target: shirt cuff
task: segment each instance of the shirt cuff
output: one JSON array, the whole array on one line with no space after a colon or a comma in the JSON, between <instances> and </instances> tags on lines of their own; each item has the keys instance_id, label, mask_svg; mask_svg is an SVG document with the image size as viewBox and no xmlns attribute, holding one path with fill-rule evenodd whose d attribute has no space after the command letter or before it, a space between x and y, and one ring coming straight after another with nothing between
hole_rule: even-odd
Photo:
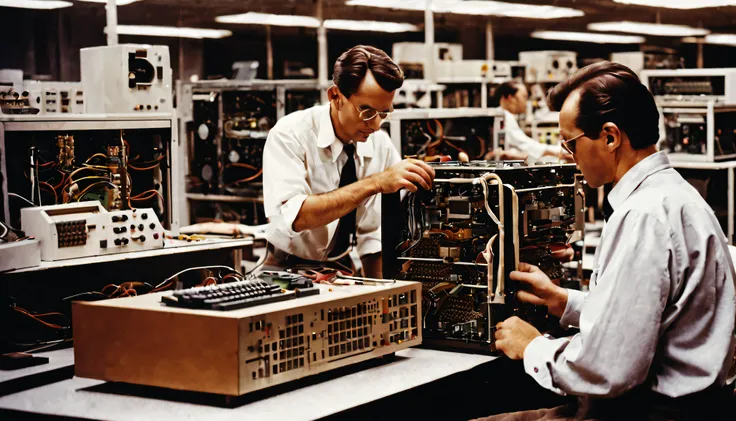
<instances>
[{"instance_id":1,"label":"shirt cuff","mask_svg":"<svg viewBox=\"0 0 736 421\"><path fill-rule=\"evenodd\" d=\"M566 307L560 320L560 325L566 328L571 326L574 327L579 327L580 313L582 309L586 295L586 293L577 290L567 289L568 297Z\"/></svg>"},{"instance_id":2,"label":"shirt cuff","mask_svg":"<svg viewBox=\"0 0 736 421\"><path fill-rule=\"evenodd\" d=\"M559 339L550 339L543 336L539 336L530 342L524 351L524 356L523 360L525 372L533 378L538 384L547 389L559 394L565 394L554 385L550 368L559 349L567 339L563 338Z\"/></svg>"},{"instance_id":3,"label":"shirt cuff","mask_svg":"<svg viewBox=\"0 0 736 421\"><path fill-rule=\"evenodd\" d=\"M297 195L288 200L281 208L281 215L285 230L289 237L292 238L299 235L299 233L293 230L293 224L304 202L308 196L303 194Z\"/></svg>"},{"instance_id":4,"label":"shirt cuff","mask_svg":"<svg viewBox=\"0 0 736 421\"><path fill-rule=\"evenodd\" d=\"M360 257L370 254L378 253L382 251L380 232L379 231L377 239L375 235L371 235L367 237L358 236L357 243L357 251Z\"/></svg>"}]
</instances>

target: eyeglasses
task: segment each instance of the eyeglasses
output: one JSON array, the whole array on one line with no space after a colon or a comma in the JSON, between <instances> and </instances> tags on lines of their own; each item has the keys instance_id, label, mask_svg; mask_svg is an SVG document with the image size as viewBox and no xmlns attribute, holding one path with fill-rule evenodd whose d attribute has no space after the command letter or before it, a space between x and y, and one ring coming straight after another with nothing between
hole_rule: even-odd
<instances>
[{"instance_id":1,"label":"eyeglasses","mask_svg":"<svg viewBox=\"0 0 736 421\"><path fill-rule=\"evenodd\" d=\"M351 102L348 99L347 102L351 104L357 111L362 121L366 122L378 117L382 120L388 120L390 117L392 112L380 112L372 108L368 108L361 110Z\"/></svg>"},{"instance_id":2,"label":"eyeglasses","mask_svg":"<svg viewBox=\"0 0 736 421\"><path fill-rule=\"evenodd\" d=\"M560 144L563 149L567 152L572 155L575 154L575 148L576 150L575 144L577 139L585 135L585 133L580 133L580 134L568 140L561 139L563 140Z\"/></svg>"}]
</instances>

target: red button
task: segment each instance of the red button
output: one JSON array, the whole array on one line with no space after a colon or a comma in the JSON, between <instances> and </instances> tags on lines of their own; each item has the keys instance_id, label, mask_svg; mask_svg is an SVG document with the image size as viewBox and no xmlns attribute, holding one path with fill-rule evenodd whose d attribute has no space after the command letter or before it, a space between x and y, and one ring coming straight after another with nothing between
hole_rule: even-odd
<instances>
[{"instance_id":1,"label":"red button","mask_svg":"<svg viewBox=\"0 0 736 421\"><path fill-rule=\"evenodd\" d=\"M153 236L154 239L158 239L159 238L159 234L158 233L154 233Z\"/></svg>"},{"instance_id":2,"label":"red button","mask_svg":"<svg viewBox=\"0 0 736 421\"><path fill-rule=\"evenodd\" d=\"M535 367L534 370L535 373L538 373L538 368Z\"/></svg>"}]
</instances>

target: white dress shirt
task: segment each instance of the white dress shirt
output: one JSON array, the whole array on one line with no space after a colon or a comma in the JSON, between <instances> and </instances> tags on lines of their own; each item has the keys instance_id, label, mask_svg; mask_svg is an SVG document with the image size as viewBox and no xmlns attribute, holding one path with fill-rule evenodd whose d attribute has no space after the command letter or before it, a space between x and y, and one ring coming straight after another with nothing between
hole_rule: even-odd
<instances>
[{"instance_id":1,"label":"white dress shirt","mask_svg":"<svg viewBox=\"0 0 736 421\"><path fill-rule=\"evenodd\" d=\"M339 187L340 173L348 158L343 151L343 143L336 137L330 116L330 104L292 113L279 120L269 133L263 155L263 181L265 213L270 222L267 232L268 241L279 249L302 258L325 261L331 251L339 219L319 228L297 232L293 231L293 224L307 196L331 192ZM358 180L381 172L398 163L400 157L385 131L377 131L368 137L365 142L356 142L355 160ZM380 214L380 195L375 195L362 202L357 209L357 251L360 256L381 251Z\"/></svg>"},{"instance_id":2,"label":"white dress shirt","mask_svg":"<svg viewBox=\"0 0 736 421\"><path fill-rule=\"evenodd\" d=\"M519 125L516 116L505 109L501 108L504 112L505 144L506 149L511 148L520 150L528 154L527 160L530 164L538 161L543 157L545 152L549 150L559 157L562 153L562 149L560 145L546 145L539 142L526 135Z\"/></svg>"},{"instance_id":3,"label":"white dress shirt","mask_svg":"<svg viewBox=\"0 0 736 421\"><path fill-rule=\"evenodd\" d=\"M561 325L580 327L580 333L570 338L550 339L538 336L529 344L524 353L525 371L544 387L558 393L599 397L618 396L640 384L660 394L674 398L702 391L712 385L723 386L732 362L736 305L733 265L726 244L726 239L713 212L699 194L674 170L664 152L658 152L644 159L626 173L608 195L613 213L604 227L596 253L589 293L569 290L568 303L561 320Z\"/></svg>"}]
</instances>

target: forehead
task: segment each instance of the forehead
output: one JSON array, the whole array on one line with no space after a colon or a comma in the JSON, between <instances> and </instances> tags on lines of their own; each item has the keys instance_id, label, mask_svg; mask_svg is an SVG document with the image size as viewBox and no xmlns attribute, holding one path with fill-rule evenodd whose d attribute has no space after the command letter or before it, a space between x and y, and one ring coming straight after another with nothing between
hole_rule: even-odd
<instances>
[{"instance_id":1,"label":"forehead","mask_svg":"<svg viewBox=\"0 0 736 421\"><path fill-rule=\"evenodd\" d=\"M386 111L390 109L394 99L395 91L389 92L385 91L378 83L370 70L368 70L356 93L351 96L350 99L357 107L367 106L380 111Z\"/></svg>"},{"instance_id":2,"label":"forehead","mask_svg":"<svg viewBox=\"0 0 736 421\"><path fill-rule=\"evenodd\" d=\"M576 128L575 121L579 112L580 90L575 90L569 94L560 110L559 121L561 130L567 134L571 133Z\"/></svg>"}]
</instances>

